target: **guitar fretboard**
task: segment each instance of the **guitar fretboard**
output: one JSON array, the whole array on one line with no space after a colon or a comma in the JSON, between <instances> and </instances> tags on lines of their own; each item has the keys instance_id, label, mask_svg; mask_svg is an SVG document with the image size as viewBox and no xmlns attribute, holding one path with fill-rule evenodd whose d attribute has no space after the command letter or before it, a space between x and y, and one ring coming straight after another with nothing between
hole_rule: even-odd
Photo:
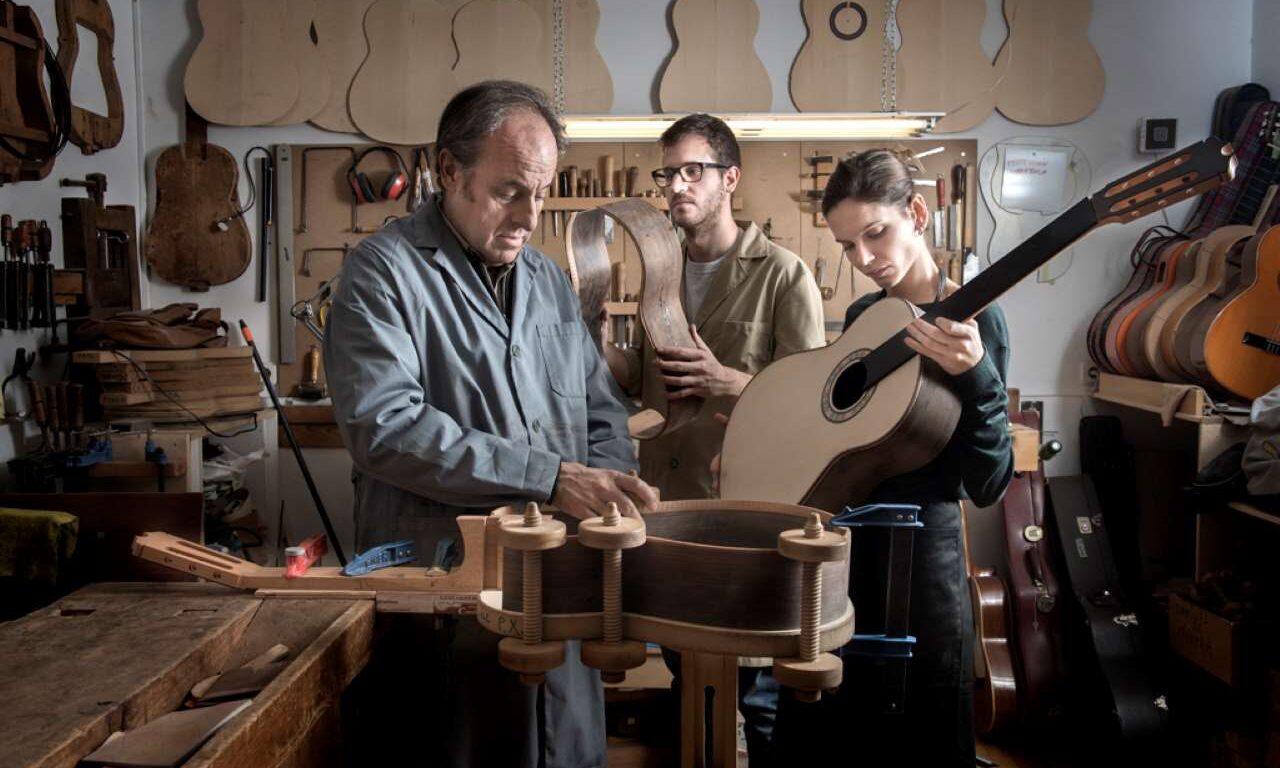
<instances>
[{"instance_id":1,"label":"guitar fretboard","mask_svg":"<svg viewBox=\"0 0 1280 768\"><path fill-rule=\"evenodd\" d=\"M1259 349L1268 354L1276 355L1280 356L1280 339L1273 339L1257 334L1246 332L1243 337L1242 344Z\"/></svg>"}]
</instances>

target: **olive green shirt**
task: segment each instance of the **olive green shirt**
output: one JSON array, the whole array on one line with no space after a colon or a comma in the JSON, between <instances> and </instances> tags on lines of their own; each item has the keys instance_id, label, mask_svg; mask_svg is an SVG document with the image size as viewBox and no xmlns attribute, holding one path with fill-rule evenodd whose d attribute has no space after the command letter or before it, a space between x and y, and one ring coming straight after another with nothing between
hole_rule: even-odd
<instances>
[{"instance_id":1,"label":"olive green shirt","mask_svg":"<svg viewBox=\"0 0 1280 768\"><path fill-rule=\"evenodd\" d=\"M721 364L754 375L779 357L825 345L822 299L809 268L798 256L768 240L754 223L744 230L715 276L692 323ZM713 397L703 402L694 421L675 433L639 443L640 474L643 479L658 488L663 500L714 498L710 462L720 452L725 428L713 417L716 412L729 414L735 398ZM637 330L637 347L626 351L633 386L638 370L641 400L646 408L660 407L665 398L660 368L640 326Z\"/></svg>"}]
</instances>

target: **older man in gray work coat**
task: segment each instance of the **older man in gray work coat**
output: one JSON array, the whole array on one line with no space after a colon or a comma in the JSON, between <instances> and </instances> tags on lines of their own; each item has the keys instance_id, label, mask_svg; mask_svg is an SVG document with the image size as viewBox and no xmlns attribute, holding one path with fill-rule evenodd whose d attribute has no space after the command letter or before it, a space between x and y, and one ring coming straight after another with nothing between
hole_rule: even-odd
<instances>
[{"instance_id":1,"label":"older man in gray work coat","mask_svg":"<svg viewBox=\"0 0 1280 768\"><path fill-rule=\"evenodd\" d=\"M411 537L425 560L439 537L456 530L453 517L526 501L551 502L578 519L602 513L610 500L632 515L657 503L654 490L627 472L637 467L623 409L614 392L608 371L581 318L579 303L561 269L527 244L565 143L561 127L540 90L510 82L486 82L462 91L445 107L436 145L442 194L366 239L347 257L325 331L325 360L336 420L354 462L357 549ZM570 644L565 665L550 673L538 689L524 688L497 663L496 640L468 618L461 621L449 652L445 698L448 765L465 766L604 766L603 694L598 674L580 664L576 644Z\"/></svg>"}]
</instances>

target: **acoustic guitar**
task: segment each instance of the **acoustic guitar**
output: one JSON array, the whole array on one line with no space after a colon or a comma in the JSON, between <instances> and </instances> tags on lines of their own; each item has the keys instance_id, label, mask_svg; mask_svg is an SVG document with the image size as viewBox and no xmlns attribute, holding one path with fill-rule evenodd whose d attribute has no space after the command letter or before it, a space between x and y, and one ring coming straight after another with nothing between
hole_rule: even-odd
<instances>
[{"instance_id":1,"label":"acoustic guitar","mask_svg":"<svg viewBox=\"0 0 1280 768\"><path fill-rule=\"evenodd\" d=\"M884 479L922 467L944 448L960 418L961 406L945 375L905 346L906 328L922 312L905 300L886 298L871 305L845 333L828 347L782 357L753 378L731 414L722 450L721 497L800 503L831 511L862 501ZM1190 146L1117 181L1078 203L929 311L923 317L967 321L1064 248L1102 224L1128 222L1219 185L1231 177L1234 167L1230 146L1213 137Z\"/></svg>"},{"instance_id":2,"label":"acoustic guitar","mask_svg":"<svg viewBox=\"0 0 1280 768\"><path fill-rule=\"evenodd\" d=\"M1194 380L1206 386L1213 386L1205 368L1200 345L1205 331L1220 307L1223 299L1231 292L1240 278L1241 255L1248 240L1255 232L1250 226L1229 226L1219 228L1230 232L1208 256L1207 277L1199 292L1193 295L1190 308L1174 330L1174 355L1182 369Z\"/></svg>"},{"instance_id":3,"label":"acoustic guitar","mask_svg":"<svg viewBox=\"0 0 1280 768\"><path fill-rule=\"evenodd\" d=\"M1161 248L1157 258L1156 270L1150 287L1132 301L1120 322L1116 335L1116 349L1120 362L1136 376L1150 379L1156 372L1143 355L1143 340L1145 328L1152 315L1151 310L1166 293L1173 283L1172 277L1176 272L1178 264L1190 246L1190 240L1169 241Z\"/></svg>"},{"instance_id":4,"label":"acoustic guitar","mask_svg":"<svg viewBox=\"0 0 1280 768\"><path fill-rule=\"evenodd\" d=\"M1181 372L1166 362L1159 346L1160 336L1171 311L1184 297L1197 270L1200 259L1202 240L1195 240L1190 242L1178 261L1176 267L1168 272L1171 281L1164 293L1158 297L1149 310L1150 317L1142 331L1142 349L1140 354L1145 364L1151 367L1157 379L1170 382L1182 381Z\"/></svg>"},{"instance_id":5,"label":"acoustic guitar","mask_svg":"<svg viewBox=\"0 0 1280 768\"><path fill-rule=\"evenodd\" d=\"M156 162L156 209L147 230L145 257L155 275L169 282L196 290L207 290L210 286L231 282L245 271L251 259L249 232L240 212L237 196L238 173L235 158L224 148L207 142L207 124L188 106L185 144L170 147L163 151Z\"/></svg>"},{"instance_id":6,"label":"acoustic guitar","mask_svg":"<svg viewBox=\"0 0 1280 768\"><path fill-rule=\"evenodd\" d=\"M1159 274L1165 248L1174 241L1175 235L1170 235L1151 239L1143 250L1139 270L1141 276L1133 292L1122 301L1107 320L1102 338L1103 353L1114 371L1131 376L1137 375L1121 352L1122 343L1121 332L1125 326L1124 321L1132 312L1136 302L1150 289Z\"/></svg>"},{"instance_id":7,"label":"acoustic guitar","mask_svg":"<svg viewBox=\"0 0 1280 768\"><path fill-rule=\"evenodd\" d=\"M1246 400L1252 400L1280 385L1280 227L1272 227L1248 241L1243 257L1239 290L1226 302L1204 334L1202 345L1206 371L1222 388Z\"/></svg>"},{"instance_id":8,"label":"acoustic guitar","mask_svg":"<svg viewBox=\"0 0 1280 768\"><path fill-rule=\"evenodd\" d=\"M1222 227L1211 232L1202 240L1197 256L1196 272L1185 289L1170 297L1168 316L1160 332L1159 352L1166 365L1175 370L1183 381L1192 382L1196 380L1193 373L1184 367L1175 352L1175 344L1179 329L1190 310L1207 296L1210 274L1216 253L1242 237L1248 237L1252 229L1245 227Z\"/></svg>"},{"instance_id":9,"label":"acoustic guitar","mask_svg":"<svg viewBox=\"0 0 1280 768\"><path fill-rule=\"evenodd\" d=\"M1112 359L1107 354L1105 344L1106 333L1110 322L1120 308L1134 297L1141 289L1148 276L1148 271L1151 265L1144 256L1153 240L1166 236L1173 231L1158 225L1143 232L1130 253L1130 262L1133 268L1130 278L1120 291L1103 305L1094 316L1087 330L1087 346L1090 357L1102 370L1113 373L1119 372Z\"/></svg>"},{"instance_id":10,"label":"acoustic guitar","mask_svg":"<svg viewBox=\"0 0 1280 768\"><path fill-rule=\"evenodd\" d=\"M800 112L874 111L882 109L882 66L885 26L884 3L874 0L803 0L802 9L808 34L791 68L789 82L792 101Z\"/></svg>"},{"instance_id":11,"label":"acoustic guitar","mask_svg":"<svg viewBox=\"0 0 1280 768\"><path fill-rule=\"evenodd\" d=\"M1015 722L1018 710L1017 684L1009 641L1008 602L1004 583L992 568L980 568L974 565L968 532L969 504L963 503L961 515L962 534L965 550L965 563L972 604L975 633L974 662L974 727L979 734L989 734L1000 730Z\"/></svg>"}]
</instances>

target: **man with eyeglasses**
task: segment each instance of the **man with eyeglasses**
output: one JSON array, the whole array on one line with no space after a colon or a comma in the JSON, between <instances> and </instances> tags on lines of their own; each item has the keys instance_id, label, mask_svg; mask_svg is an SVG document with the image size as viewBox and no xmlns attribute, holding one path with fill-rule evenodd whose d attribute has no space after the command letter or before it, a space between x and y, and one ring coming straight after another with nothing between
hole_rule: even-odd
<instances>
[{"instance_id":1,"label":"man with eyeglasses","mask_svg":"<svg viewBox=\"0 0 1280 768\"><path fill-rule=\"evenodd\" d=\"M725 427L716 414L727 414L752 377L772 361L787 354L825 345L822 299L811 273L799 257L770 241L753 222L742 227L734 220L730 199L741 178L741 153L736 139L726 123L708 114L691 114L674 123L661 137L663 167L653 171L654 182L664 192L674 222L684 236L682 301L697 348L652 348L639 328L636 347L624 351L603 343L604 354L619 385L651 408L665 400L698 398L702 404L694 421L673 434L640 443L640 478L657 487L663 500L713 498L716 494L710 464L720 451ZM743 668L740 675L739 704L746 720L751 764L765 764L778 690L767 669Z\"/></svg>"}]
</instances>

